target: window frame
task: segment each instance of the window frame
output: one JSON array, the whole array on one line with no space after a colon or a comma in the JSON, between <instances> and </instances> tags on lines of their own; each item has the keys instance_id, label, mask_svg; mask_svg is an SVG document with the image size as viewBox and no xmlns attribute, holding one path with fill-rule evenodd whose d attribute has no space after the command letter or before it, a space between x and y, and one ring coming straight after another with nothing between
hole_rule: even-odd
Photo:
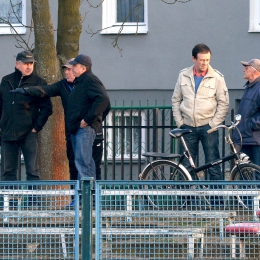
<instances>
[{"instance_id":1,"label":"window frame","mask_svg":"<svg viewBox=\"0 0 260 260\"><path fill-rule=\"evenodd\" d=\"M260 32L260 0L250 0L249 5L249 28L248 32Z\"/></svg>"},{"instance_id":2,"label":"window frame","mask_svg":"<svg viewBox=\"0 0 260 260\"><path fill-rule=\"evenodd\" d=\"M21 0L22 4L22 23L12 24L12 25L16 31L17 32L13 31L13 30L9 25L5 24L0 24L0 35L18 34L26 34L26 26L25 28L26 22L26 0Z\"/></svg>"},{"instance_id":3,"label":"window frame","mask_svg":"<svg viewBox=\"0 0 260 260\"><path fill-rule=\"evenodd\" d=\"M137 22L129 23L129 22L122 24L124 23L117 23L116 21L117 9L117 0L107 0L102 2L102 30L99 34L119 34L117 33L124 34L146 34L148 31L148 1L144 0L144 22L136 23ZM122 31L120 31L121 29L122 27Z\"/></svg>"},{"instance_id":4,"label":"window frame","mask_svg":"<svg viewBox=\"0 0 260 260\"><path fill-rule=\"evenodd\" d=\"M113 129L114 129L114 131L119 131L120 128L115 127L115 128L109 128L107 130L107 137L108 147L112 147L113 142ZM145 152L145 128L141 128L141 141L143 144L141 147L141 154ZM124 159L130 159L130 158L138 160L137 155L138 157L138 152L134 154L134 149L132 154L133 155L124 152ZM114 114L110 113L107 115L107 119L106 121L107 126L112 126L113 124L113 115ZM141 126L145 126L145 113L143 110L141 113ZM108 149L107 155L107 159L110 160L114 159L113 155L113 151ZM121 153L122 152L118 153L115 152L115 159L117 160L121 160ZM124 112L124 118L130 116L130 111L126 110ZM118 122L121 122L121 115L120 113L116 113L116 117L118 117ZM132 115L132 117L137 117L138 119L138 116ZM123 141L127 141L125 135L125 140ZM123 130L126 131L127 127ZM124 146L124 149L126 149L126 146ZM141 158L145 158L142 155ZM115 142L118 140L114 140ZM134 144L133 147L134 148Z\"/></svg>"}]
</instances>

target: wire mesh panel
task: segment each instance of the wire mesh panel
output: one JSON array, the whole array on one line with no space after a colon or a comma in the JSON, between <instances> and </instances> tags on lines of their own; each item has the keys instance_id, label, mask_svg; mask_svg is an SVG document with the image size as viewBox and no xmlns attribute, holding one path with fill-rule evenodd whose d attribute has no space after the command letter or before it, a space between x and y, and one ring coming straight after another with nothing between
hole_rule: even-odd
<instances>
[{"instance_id":1,"label":"wire mesh panel","mask_svg":"<svg viewBox=\"0 0 260 260\"><path fill-rule=\"evenodd\" d=\"M76 187L71 190L71 185L77 186L77 182L66 182L1 182L0 199L0 259L53 259L79 259L79 219L78 202L74 207L69 207L73 195L77 203L78 201L78 196Z\"/></svg>"},{"instance_id":2,"label":"wire mesh panel","mask_svg":"<svg viewBox=\"0 0 260 260\"><path fill-rule=\"evenodd\" d=\"M198 182L139 181L133 182L97 181L95 190L96 194L95 213L96 253L96 259L208 259L259 259L259 249L260 222L258 218L260 211L258 211L260 195L259 182L243 182L239 181L233 182Z\"/></svg>"}]
</instances>

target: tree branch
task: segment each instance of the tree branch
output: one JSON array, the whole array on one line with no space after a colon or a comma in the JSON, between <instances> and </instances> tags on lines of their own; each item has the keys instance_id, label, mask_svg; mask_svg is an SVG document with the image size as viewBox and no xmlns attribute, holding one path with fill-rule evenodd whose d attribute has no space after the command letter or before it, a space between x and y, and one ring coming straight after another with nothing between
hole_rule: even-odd
<instances>
[{"instance_id":1,"label":"tree branch","mask_svg":"<svg viewBox=\"0 0 260 260\"><path fill-rule=\"evenodd\" d=\"M163 2L167 4L174 4L178 2L181 3L186 3L191 1L193 0L173 0L173 2L169 2L164 0L160 0Z\"/></svg>"},{"instance_id":2,"label":"tree branch","mask_svg":"<svg viewBox=\"0 0 260 260\"><path fill-rule=\"evenodd\" d=\"M90 7L95 8L97 8L102 5L102 3L106 0L101 0L101 2L100 3L96 5L92 5L89 0L87 0L88 3Z\"/></svg>"}]
</instances>

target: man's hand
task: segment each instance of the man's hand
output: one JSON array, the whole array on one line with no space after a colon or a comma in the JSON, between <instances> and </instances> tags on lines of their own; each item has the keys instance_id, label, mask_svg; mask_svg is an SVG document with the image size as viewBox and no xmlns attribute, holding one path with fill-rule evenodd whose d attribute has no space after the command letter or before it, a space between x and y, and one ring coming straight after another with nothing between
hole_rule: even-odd
<instances>
[{"instance_id":1,"label":"man's hand","mask_svg":"<svg viewBox=\"0 0 260 260\"><path fill-rule=\"evenodd\" d=\"M25 95L27 94L26 90L23 88L17 88L13 90L8 91L11 93L17 93Z\"/></svg>"},{"instance_id":2,"label":"man's hand","mask_svg":"<svg viewBox=\"0 0 260 260\"><path fill-rule=\"evenodd\" d=\"M83 118L80 123L80 128L84 128L85 127L89 125L84 121L84 120Z\"/></svg>"}]
</instances>

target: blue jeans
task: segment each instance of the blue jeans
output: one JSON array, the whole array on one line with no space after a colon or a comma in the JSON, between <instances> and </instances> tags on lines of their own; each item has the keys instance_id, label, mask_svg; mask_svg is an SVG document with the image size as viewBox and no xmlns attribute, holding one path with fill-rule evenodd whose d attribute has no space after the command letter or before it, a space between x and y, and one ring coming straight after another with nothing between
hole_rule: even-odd
<instances>
[{"instance_id":1,"label":"blue jeans","mask_svg":"<svg viewBox=\"0 0 260 260\"><path fill-rule=\"evenodd\" d=\"M92 155L92 148L94 140L96 135L95 131L92 127L88 126L83 128L79 128L76 134L72 134L71 137L72 144L75 157L75 164L78 171L78 180L81 180L81 178L86 177L92 177L96 178L95 169L95 164Z\"/></svg>"},{"instance_id":2,"label":"blue jeans","mask_svg":"<svg viewBox=\"0 0 260 260\"><path fill-rule=\"evenodd\" d=\"M23 153L26 171L27 179L32 181L40 179L39 173L38 162L38 133L30 132L26 137L21 140L17 141L2 141L2 150L1 161L3 165L2 168L2 181L17 181L18 160L19 148Z\"/></svg>"},{"instance_id":3,"label":"blue jeans","mask_svg":"<svg viewBox=\"0 0 260 260\"><path fill-rule=\"evenodd\" d=\"M192 127L187 125L183 125L182 124L181 129L191 129L192 133L183 136L189 149L194 162L196 162L198 154L198 149L199 141L201 141L205 156L205 163L212 162L220 158L219 151L219 136L218 131L212 132L214 133L208 134L207 131L212 128L208 125L206 125L198 127ZM222 178L221 170L220 165L216 165L216 166L209 168L208 171L210 178L210 180L221 180ZM189 162L187 158L185 158L183 162L183 165L188 168L188 169L191 173L191 168ZM181 151L183 154L184 149L182 145L181 147Z\"/></svg>"}]
</instances>

